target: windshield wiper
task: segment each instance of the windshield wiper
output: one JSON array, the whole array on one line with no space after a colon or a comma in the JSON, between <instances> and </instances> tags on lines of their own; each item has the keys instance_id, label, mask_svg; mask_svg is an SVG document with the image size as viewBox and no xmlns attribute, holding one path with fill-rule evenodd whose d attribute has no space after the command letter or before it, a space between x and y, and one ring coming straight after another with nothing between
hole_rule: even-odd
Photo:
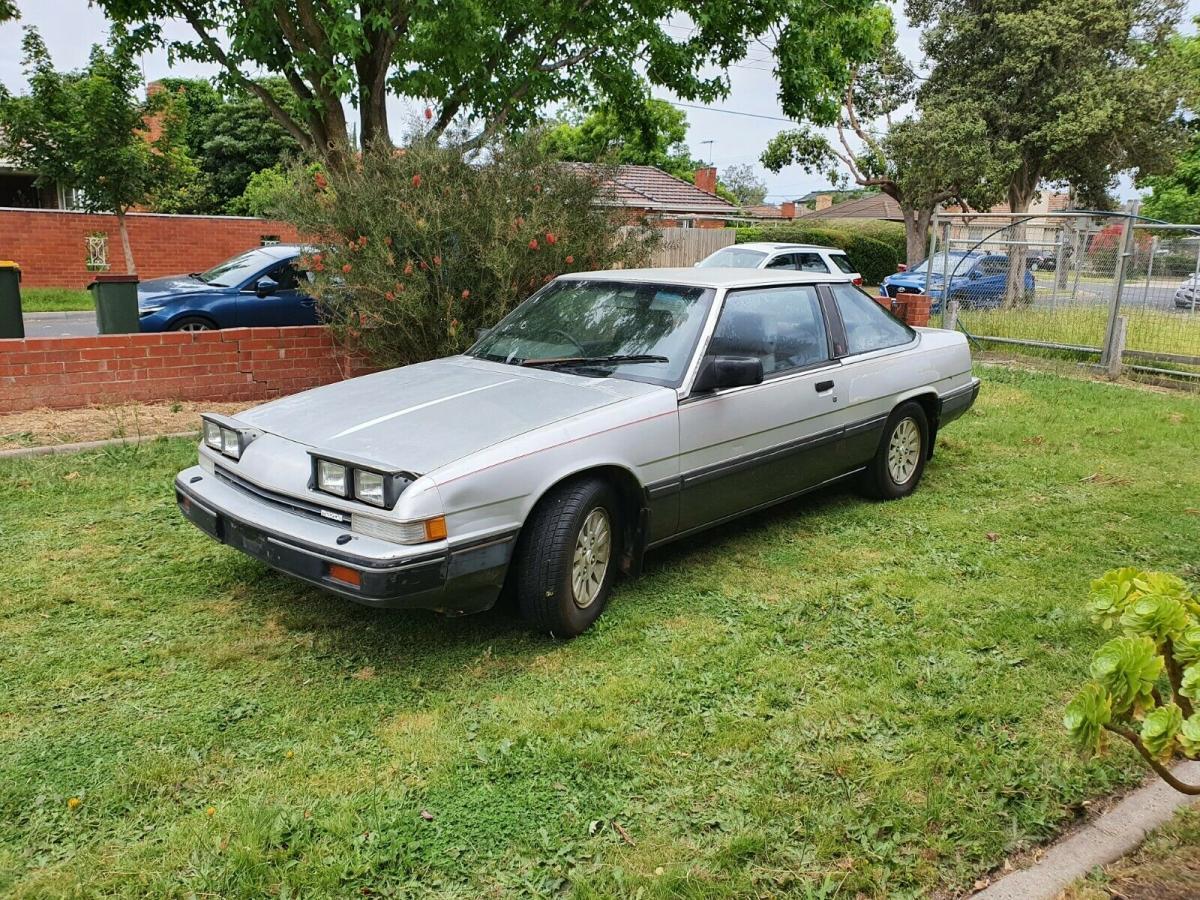
<instances>
[{"instance_id":1,"label":"windshield wiper","mask_svg":"<svg viewBox=\"0 0 1200 900\"><path fill-rule=\"evenodd\" d=\"M624 354L618 355L587 357L560 357L527 359L520 362L520 366L531 367L614 365L644 363L668 363L669 359L665 356L644 354Z\"/></svg>"}]
</instances>

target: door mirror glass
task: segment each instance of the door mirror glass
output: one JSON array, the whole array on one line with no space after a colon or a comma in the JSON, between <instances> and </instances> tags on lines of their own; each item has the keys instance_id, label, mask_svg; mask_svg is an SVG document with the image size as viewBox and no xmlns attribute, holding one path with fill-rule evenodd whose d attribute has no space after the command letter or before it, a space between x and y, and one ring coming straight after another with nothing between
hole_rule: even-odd
<instances>
[{"instance_id":1,"label":"door mirror glass","mask_svg":"<svg viewBox=\"0 0 1200 900\"><path fill-rule=\"evenodd\" d=\"M742 356L706 356L703 360L694 387L695 392L704 392L727 388L755 385L763 382L764 376L762 361L756 357Z\"/></svg>"},{"instance_id":2,"label":"door mirror glass","mask_svg":"<svg viewBox=\"0 0 1200 900\"><path fill-rule=\"evenodd\" d=\"M275 293L279 286L276 281L268 277L262 277L256 283L255 290L258 297L266 297Z\"/></svg>"}]
</instances>

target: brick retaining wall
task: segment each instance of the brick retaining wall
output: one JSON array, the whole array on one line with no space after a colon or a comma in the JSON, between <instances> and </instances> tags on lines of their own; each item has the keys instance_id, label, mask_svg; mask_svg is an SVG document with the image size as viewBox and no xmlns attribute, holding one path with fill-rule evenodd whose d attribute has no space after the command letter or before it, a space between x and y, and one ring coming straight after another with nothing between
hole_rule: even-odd
<instances>
[{"instance_id":1,"label":"brick retaining wall","mask_svg":"<svg viewBox=\"0 0 1200 900\"><path fill-rule=\"evenodd\" d=\"M168 400L247 401L264 400L370 372L363 361L351 358L336 348L328 330L321 326L290 327L66 338L0 339L0 414L39 407L70 408L119 402Z\"/></svg>"},{"instance_id":2,"label":"brick retaining wall","mask_svg":"<svg viewBox=\"0 0 1200 900\"><path fill-rule=\"evenodd\" d=\"M94 275L86 269L86 237L99 231L107 234L109 272L124 273L125 263L115 216L56 210L0 208L0 259L13 259L22 266L22 286L81 288L89 284ZM235 254L260 245L267 239L294 243L298 238L291 225L253 218L130 213L127 218L131 246L140 279L205 270Z\"/></svg>"}]
</instances>

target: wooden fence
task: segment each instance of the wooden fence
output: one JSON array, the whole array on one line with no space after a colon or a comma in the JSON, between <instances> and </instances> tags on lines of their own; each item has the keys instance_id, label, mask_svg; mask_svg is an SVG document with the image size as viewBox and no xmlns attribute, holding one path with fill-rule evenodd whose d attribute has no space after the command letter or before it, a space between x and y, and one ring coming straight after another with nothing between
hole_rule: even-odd
<instances>
[{"instance_id":1,"label":"wooden fence","mask_svg":"<svg viewBox=\"0 0 1200 900\"><path fill-rule=\"evenodd\" d=\"M663 241L653 255L648 265L655 267L689 267L714 252L735 242L735 228L687 228L669 227L660 229L663 237Z\"/></svg>"}]
</instances>

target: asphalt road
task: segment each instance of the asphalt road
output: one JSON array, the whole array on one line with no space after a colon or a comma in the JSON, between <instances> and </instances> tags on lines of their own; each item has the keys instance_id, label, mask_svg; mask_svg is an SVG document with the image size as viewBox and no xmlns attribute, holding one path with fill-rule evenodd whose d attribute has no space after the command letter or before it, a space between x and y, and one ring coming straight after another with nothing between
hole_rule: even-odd
<instances>
[{"instance_id":1,"label":"asphalt road","mask_svg":"<svg viewBox=\"0 0 1200 900\"><path fill-rule=\"evenodd\" d=\"M23 320L26 337L35 338L73 336L92 336L98 333L94 311L86 312L58 312L24 313Z\"/></svg>"}]
</instances>

